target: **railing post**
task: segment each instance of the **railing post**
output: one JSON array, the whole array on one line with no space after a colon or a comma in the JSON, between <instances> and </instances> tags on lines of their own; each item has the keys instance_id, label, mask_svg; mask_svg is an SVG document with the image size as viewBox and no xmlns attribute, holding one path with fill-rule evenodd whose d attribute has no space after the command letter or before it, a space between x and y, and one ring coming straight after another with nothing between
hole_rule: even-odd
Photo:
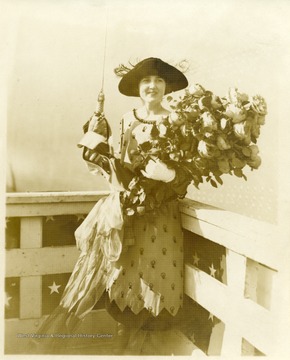
<instances>
[{"instance_id":1,"label":"railing post","mask_svg":"<svg viewBox=\"0 0 290 360\"><path fill-rule=\"evenodd\" d=\"M246 258L243 256L232 251L227 248L226 257L227 285L228 289L230 294L231 292L234 298L235 298L244 296L244 292L246 271ZM242 348L242 335L236 330L240 327L234 327L231 325L225 324L221 354L222 355L240 356Z\"/></svg>"},{"instance_id":2,"label":"railing post","mask_svg":"<svg viewBox=\"0 0 290 360\"><path fill-rule=\"evenodd\" d=\"M20 319L39 318L42 316L42 276L25 276L20 278ZM42 248L42 217L21 217L20 234L20 249L37 248Z\"/></svg>"}]
</instances>

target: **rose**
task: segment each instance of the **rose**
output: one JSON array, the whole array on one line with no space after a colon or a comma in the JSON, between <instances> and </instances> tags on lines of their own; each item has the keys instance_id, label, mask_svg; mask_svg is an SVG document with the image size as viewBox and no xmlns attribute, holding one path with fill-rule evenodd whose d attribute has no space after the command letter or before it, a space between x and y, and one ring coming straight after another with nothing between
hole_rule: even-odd
<instances>
[{"instance_id":1,"label":"rose","mask_svg":"<svg viewBox=\"0 0 290 360\"><path fill-rule=\"evenodd\" d=\"M223 118L220 120L220 125L222 130L225 130L229 123L229 121L227 119Z\"/></svg>"},{"instance_id":2,"label":"rose","mask_svg":"<svg viewBox=\"0 0 290 360\"><path fill-rule=\"evenodd\" d=\"M200 155L205 158L209 158L213 157L214 151L214 145L210 144L203 140L200 140L197 148Z\"/></svg>"},{"instance_id":3,"label":"rose","mask_svg":"<svg viewBox=\"0 0 290 360\"><path fill-rule=\"evenodd\" d=\"M175 112L172 112L169 116L169 120L170 124L178 126L182 125L185 121L185 119L179 114Z\"/></svg>"},{"instance_id":4,"label":"rose","mask_svg":"<svg viewBox=\"0 0 290 360\"><path fill-rule=\"evenodd\" d=\"M242 121L246 118L246 114L245 110L239 107L234 104L228 104L226 108L225 114L231 118L233 122L234 123L238 123Z\"/></svg>"},{"instance_id":5,"label":"rose","mask_svg":"<svg viewBox=\"0 0 290 360\"><path fill-rule=\"evenodd\" d=\"M162 137L166 137L166 136L168 129L165 124L161 123L158 125L159 132L159 136Z\"/></svg>"},{"instance_id":6,"label":"rose","mask_svg":"<svg viewBox=\"0 0 290 360\"><path fill-rule=\"evenodd\" d=\"M267 113L267 105L264 98L263 97L259 95L256 95L250 98L250 103L253 110L260 115L266 115Z\"/></svg>"},{"instance_id":7,"label":"rose","mask_svg":"<svg viewBox=\"0 0 290 360\"><path fill-rule=\"evenodd\" d=\"M212 95L211 100L211 105L214 109L218 109L222 106L221 101L219 97L215 95Z\"/></svg>"},{"instance_id":8,"label":"rose","mask_svg":"<svg viewBox=\"0 0 290 360\"><path fill-rule=\"evenodd\" d=\"M216 120L211 113L208 112L204 112L201 116L203 127L206 128L207 131L213 131L217 130L217 122Z\"/></svg>"},{"instance_id":9,"label":"rose","mask_svg":"<svg viewBox=\"0 0 290 360\"><path fill-rule=\"evenodd\" d=\"M195 84L191 85L188 89L189 94L190 94L194 96L199 97L205 94L205 90L201 85L197 84Z\"/></svg>"},{"instance_id":10,"label":"rose","mask_svg":"<svg viewBox=\"0 0 290 360\"><path fill-rule=\"evenodd\" d=\"M237 105L242 103L248 101L249 98L247 94L238 92L237 88L230 88L228 94L227 98L229 102Z\"/></svg>"},{"instance_id":11,"label":"rose","mask_svg":"<svg viewBox=\"0 0 290 360\"><path fill-rule=\"evenodd\" d=\"M234 134L240 139L242 140L246 138L249 134L250 127L248 122L244 121L243 122L237 123L233 125Z\"/></svg>"}]
</instances>

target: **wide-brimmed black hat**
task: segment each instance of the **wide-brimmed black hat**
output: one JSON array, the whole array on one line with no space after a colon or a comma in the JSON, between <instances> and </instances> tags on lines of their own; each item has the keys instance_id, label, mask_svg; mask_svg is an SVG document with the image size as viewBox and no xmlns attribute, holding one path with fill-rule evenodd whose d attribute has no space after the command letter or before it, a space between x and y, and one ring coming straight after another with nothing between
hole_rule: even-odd
<instances>
[{"instance_id":1,"label":"wide-brimmed black hat","mask_svg":"<svg viewBox=\"0 0 290 360\"><path fill-rule=\"evenodd\" d=\"M187 87L188 83L187 79L183 73L173 66L165 62L158 58L151 57L143 60L134 66L134 68L132 69L123 76L119 84L119 91L123 94L127 96L139 96L139 86L140 82L144 77L156 75L164 79L166 83L165 95L173 91L177 91Z\"/></svg>"}]
</instances>

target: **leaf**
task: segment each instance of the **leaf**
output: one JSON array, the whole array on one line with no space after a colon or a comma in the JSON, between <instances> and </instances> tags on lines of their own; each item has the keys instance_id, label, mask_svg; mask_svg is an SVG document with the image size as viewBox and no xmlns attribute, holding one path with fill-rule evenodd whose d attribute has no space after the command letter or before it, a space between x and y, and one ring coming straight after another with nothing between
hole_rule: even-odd
<instances>
[{"instance_id":1,"label":"leaf","mask_svg":"<svg viewBox=\"0 0 290 360\"><path fill-rule=\"evenodd\" d=\"M223 185L223 181L220 176L217 176L216 174L215 178L220 185Z\"/></svg>"},{"instance_id":2,"label":"leaf","mask_svg":"<svg viewBox=\"0 0 290 360\"><path fill-rule=\"evenodd\" d=\"M237 168L232 171L234 171L234 175L241 178L242 176L243 178L243 173L241 169Z\"/></svg>"},{"instance_id":3,"label":"leaf","mask_svg":"<svg viewBox=\"0 0 290 360\"><path fill-rule=\"evenodd\" d=\"M247 156L245 157L250 157L251 155L251 150L247 147L243 147L242 150L243 155Z\"/></svg>"},{"instance_id":4,"label":"leaf","mask_svg":"<svg viewBox=\"0 0 290 360\"><path fill-rule=\"evenodd\" d=\"M212 179L211 178L210 183L211 185L216 188L218 187L216 182Z\"/></svg>"},{"instance_id":5,"label":"leaf","mask_svg":"<svg viewBox=\"0 0 290 360\"><path fill-rule=\"evenodd\" d=\"M243 168L246 164L246 162L241 160L237 158L233 158L231 161L233 167L238 168Z\"/></svg>"},{"instance_id":6,"label":"leaf","mask_svg":"<svg viewBox=\"0 0 290 360\"><path fill-rule=\"evenodd\" d=\"M147 141L139 145L142 150L142 151L147 152L151 149L152 145L150 141Z\"/></svg>"},{"instance_id":7,"label":"leaf","mask_svg":"<svg viewBox=\"0 0 290 360\"><path fill-rule=\"evenodd\" d=\"M156 125L154 124L151 130L150 136L151 135L153 137L157 137L159 135L159 131Z\"/></svg>"}]
</instances>

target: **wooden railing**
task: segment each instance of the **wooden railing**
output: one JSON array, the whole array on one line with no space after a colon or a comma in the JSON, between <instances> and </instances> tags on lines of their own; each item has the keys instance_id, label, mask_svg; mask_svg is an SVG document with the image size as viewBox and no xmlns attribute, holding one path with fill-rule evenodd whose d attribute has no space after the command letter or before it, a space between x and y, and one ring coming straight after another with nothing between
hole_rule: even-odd
<instances>
[{"instance_id":1,"label":"wooden railing","mask_svg":"<svg viewBox=\"0 0 290 360\"><path fill-rule=\"evenodd\" d=\"M191 242L198 236L211 243L218 244L225 248L226 281L222 282L198 268L198 263L188 260L185 267L185 293L213 316L221 320L220 325L214 329L208 353L216 356L220 351L220 355L240 355L244 353L273 355L277 349L277 342L275 338L279 308L277 281L279 274L279 249L276 238L277 232L276 226L212 207L186 199L180 202L180 208L183 228L192 234ZM19 349L19 342L16 338L16 334L36 332L44 318L42 311L42 275L67 273L71 272L79 254L74 245L43 247L42 238L43 217L73 214L87 214L94 205L101 197L106 196L108 192L70 192L68 193L15 193L7 194L6 218L20 218L20 247L6 250L6 278L16 277L20 278L20 303L19 318L5 319L6 352L10 354L16 343ZM103 321L97 321L103 329L93 329L97 332L115 332L114 323L101 310L98 316L103 317Z\"/></svg>"},{"instance_id":2,"label":"wooden railing","mask_svg":"<svg viewBox=\"0 0 290 360\"><path fill-rule=\"evenodd\" d=\"M277 342L275 338L279 308L279 292L277 280L280 256L277 226L188 200L184 200L180 207L183 228L225 248L226 284L222 283L206 273L200 270L192 264L186 264L185 277L185 293L206 309L214 316L221 320L223 325L222 338L219 354L233 356L244 354L249 355L261 354L272 355L277 352Z\"/></svg>"}]
</instances>

